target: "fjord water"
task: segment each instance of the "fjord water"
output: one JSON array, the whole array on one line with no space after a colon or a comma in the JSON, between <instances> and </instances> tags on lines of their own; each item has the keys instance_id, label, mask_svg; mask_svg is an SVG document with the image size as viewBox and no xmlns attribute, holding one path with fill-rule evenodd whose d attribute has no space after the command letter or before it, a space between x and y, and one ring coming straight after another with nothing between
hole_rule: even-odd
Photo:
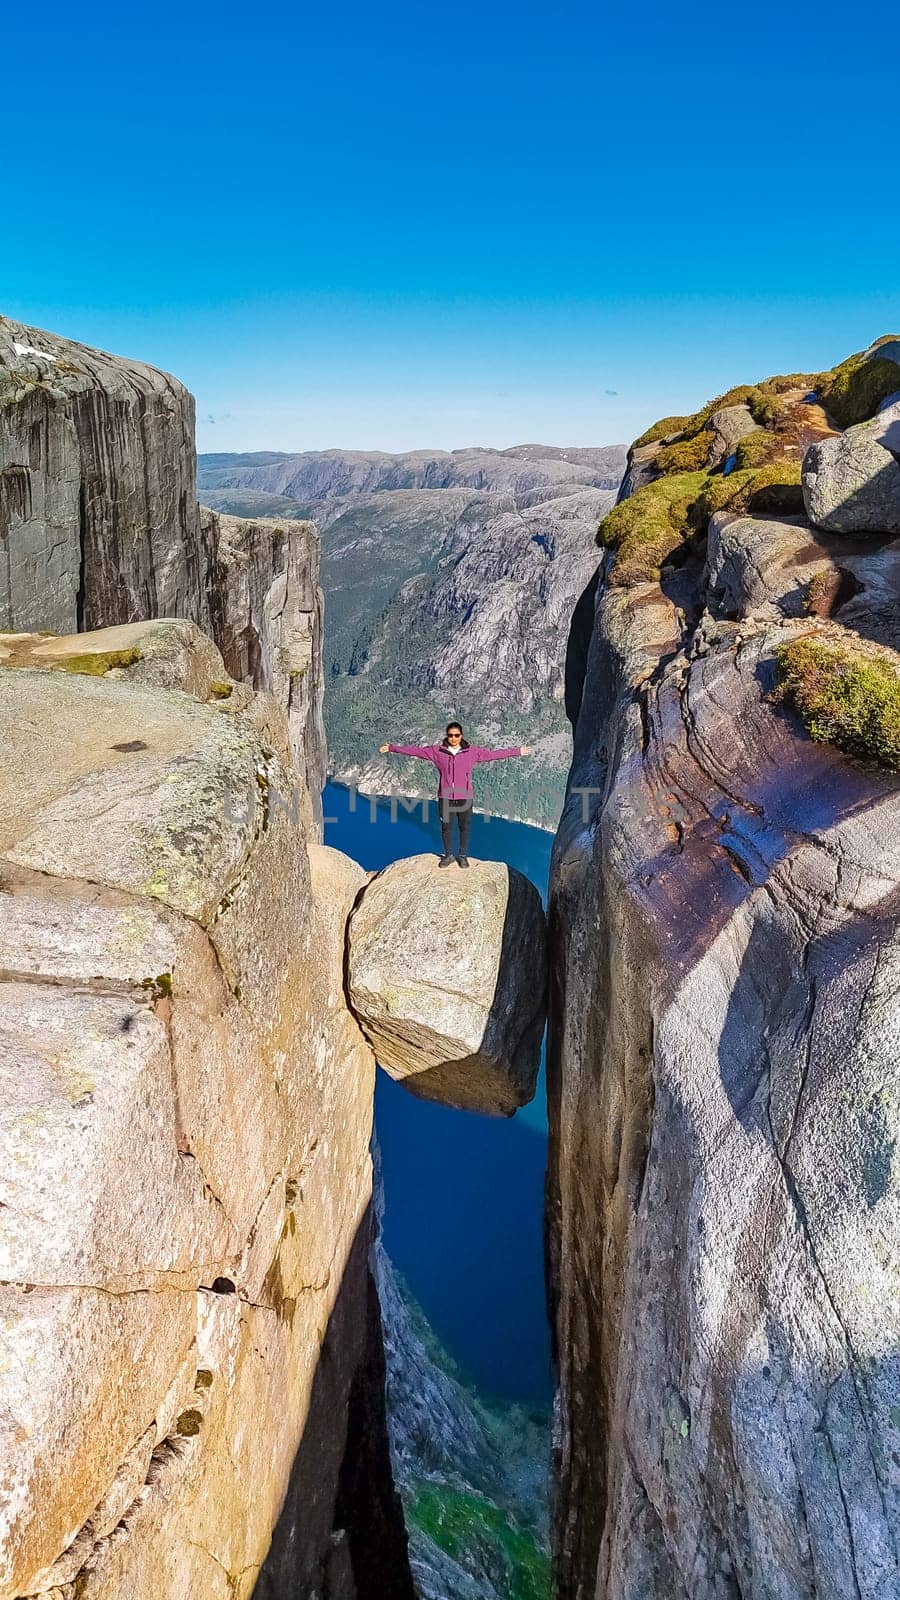
<instances>
[{"instance_id":1,"label":"fjord water","mask_svg":"<svg viewBox=\"0 0 900 1600\"><path fill-rule=\"evenodd\" d=\"M544 1301L543 1246L543 1189L546 1160L546 1105L543 1069L534 1102L509 1120L450 1110L418 1099L380 1072L376 1096L376 1127L382 1155L385 1196L384 1236L387 1249L447 1350L484 1397L542 1407L550 1401L549 1338ZM324 793L325 841L375 871L398 858L439 850L437 807L432 801L424 821L420 804L412 814L401 804L359 796L341 785L329 782ZM552 834L523 824L475 814L472 824L471 855L502 860L524 873L546 895Z\"/></svg>"}]
</instances>

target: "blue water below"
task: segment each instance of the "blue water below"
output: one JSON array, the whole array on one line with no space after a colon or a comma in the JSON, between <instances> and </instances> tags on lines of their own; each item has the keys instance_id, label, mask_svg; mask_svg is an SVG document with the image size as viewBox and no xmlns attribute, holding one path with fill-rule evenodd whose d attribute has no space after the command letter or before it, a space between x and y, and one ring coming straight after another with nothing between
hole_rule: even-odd
<instances>
[{"instance_id":1,"label":"blue water below","mask_svg":"<svg viewBox=\"0 0 900 1600\"><path fill-rule=\"evenodd\" d=\"M446 1348L485 1397L543 1407L550 1401L549 1336L545 1312L543 1262L543 1191L547 1146L546 1099L543 1068L535 1101L509 1120L451 1110L419 1100L380 1072L376 1095L376 1127L382 1155L386 1203L384 1230L386 1247ZM432 802L428 822L387 801L374 802L332 782L324 792L325 841L374 871L401 857L439 850L438 812ZM472 824L471 855L499 859L521 870L546 894L552 836L541 829L475 814Z\"/></svg>"}]
</instances>

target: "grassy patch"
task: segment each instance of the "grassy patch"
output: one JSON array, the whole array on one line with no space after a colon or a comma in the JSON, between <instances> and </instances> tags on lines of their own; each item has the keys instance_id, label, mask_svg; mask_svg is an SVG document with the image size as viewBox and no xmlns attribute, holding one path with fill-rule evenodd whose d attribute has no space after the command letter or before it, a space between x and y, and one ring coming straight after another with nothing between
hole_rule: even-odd
<instances>
[{"instance_id":1,"label":"grassy patch","mask_svg":"<svg viewBox=\"0 0 900 1600\"><path fill-rule=\"evenodd\" d=\"M74 674L101 676L113 668L127 667L135 664L142 659L142 653L138 647L130 647L126 649L75 654L48 663L52 670L62 671Z\"/></svg>"},{"instance_id":2,"label":"grassy patch","mask_svg":"<svg viewBox=\"0 0 900 1600\"><path fill-rule=\"evenodd\" d=\"M550 1561L533 1536L519 1528L493 1503L479 1495L459 1491L438 1485L428 1485L420 1490L407 1513L408 1519L454 1560L462 1560L475 1546L487 1544L493 1545L509 1576L508 1600L549 1600L551 1589Z\"/></svg>"},{"instance_id":3,"label":"grassy patch","mask_svg":"<svg viewBox=\"0 0 900 1600\"><path fill-rule=\"evenodd\" d=\"M762 428L775 429L789 412L790 407L779 392L761 385L754 388L746 400L754 421Z\"/></svg>"},{"instance_id":4,"label":"grassy patch","mask_svg":"<svg viewBox=\"0 0 900 1600\"><path fill-rule=\"evenodd\" d=\"M893 361L878 357L864 362L861 354L856 354L827 374L819 389L819 396L827 411L842 429L870 419L875 415L881 402L889 395L900 389L900 366Z\"/></svg>"},{"instance_id":5,"label":"grassy patch","mask_svg":"<svg viewBox=\"0 0 900 1600\"><path fill-rule=\"evenodd\" d=\"M701 472L672 474L645 486L613 508L600 525L597 536L599 545L617 552L613 581L620 585L657 580L663 562L684 542L693 530L692 509L708 480L708 474Z\"/></svg>"},{"instance_id":6,"label":"grassy patch","mask_svg":"<svg viewBox=\"0 0 900 1600\"><path fill-rule=\"evenodd\" d=\"M710 452L713 441L713 434L702 428L698 433L690 437L662 447L652 464L663 475L700 471L709 465Z\"/></svg>"},{"instance_id":7,"label":"grassy patch","mask_svg":"<svg viewBox=\"0 0 900 1600\"><path fill-rule=\"evenodd\" d=\"M686 430L693 418L689 415L669 416L661 419L652 425L634 441L633 448L639 448L659 441L670 436L682 434Z\"/></svg>"},{"instance_id":8,"label":"grassy patch","mask_svg":"<svg viewBox=\"0 0 900 1600\"><path fill-rule=\"evenodd\" d=\"M777 697L795 706L813 740L831 743L849 754L870 760L900 772L900 677L890 662L848 645L805 637L781 645L776 652L779 681Z\"/></svg>"},{"instance_id":9,"label":"grassy patch","mask_svg":"<svg viewBox=\"0 0 900 1600\"><path fill-rule=\"evenodd\" d=\"M759 428L739 441L735 451L735 466L738 471L753 469L772 463L782 454L784 446L783 441L779 436L764 428Z\"/></svg>"},{"instance_id":10,"label":"grassy patch","mask_svg":"<svg viewBox=\"0 0 900 1600\"><path fill-rule=\"evenodd\" d=\"M681 417L668 417L655 424L635 441L635 447L648 444L673 434L678 434L678 442L685 442L694 438L706 425L713 413L720 409L749 402L750 397L757 392L754 386L742 385L734 388L717 397L693 414Z\"/></svg>"},{"instance_id":11,"label":"grassy patch","mask_svg":"<svg viewBox=\"0 0 900 1600\"><path fill-rule=\"evenodd\" d=\"M799 373L772 376L756 386L762 393L777 395L791 391L801 390L808 393L814 390L821 379L821 374Z\"/></svg>"},{"instance_id":12,"label":"grassy patch","mask_svg":"<svg viewBox=\"0 0 900 1600\"><path fill-rule=\"evenodd\" d=\"M769 428L776 427L788 408L780 397L789 391L803 390L812 391L821 381L822 375L795 373L770 377L757 384L736 386L713 399L695 413L684 416L669 416L652 425L634 443L635 448L673 437L673 448L694 439L717 410L741 404L747 405L759 426ZM680 469L663 467L664 471L694 469L689 467Z\"/></svg>"},{"instance_id":13,"label":"grassy patch","mask_svg":"<svg viewBox=\"0 0 900 1600\"><path fill-rule=\"evenodd\" d=\"M710 475L695 507L694 516L706 522L719 511L726 510L736 515L747 513L781 515L789 515L802 512L801 462L781 459L760 467L734 471L727 476Z\"/></svg>"}]
</instances>

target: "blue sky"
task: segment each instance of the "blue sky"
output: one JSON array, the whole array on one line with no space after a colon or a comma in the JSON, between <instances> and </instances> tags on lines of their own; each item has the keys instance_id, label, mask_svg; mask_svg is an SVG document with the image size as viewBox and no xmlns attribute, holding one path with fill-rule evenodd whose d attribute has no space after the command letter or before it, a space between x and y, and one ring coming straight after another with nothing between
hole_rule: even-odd
<instances>
[{"instance_id":1,"label":"blue sky","mask_svg":"<svg viewBox=\"0 0 900 1600\"><path fill-rule=\"evenodd\" d=\"M87 8L47 0L41 7L16 6L4 19L3 247L0 251L0 309L18 318L169 368L197 394L200 449L453 446L541 441L582 445L628 439L659 414L688 410L729 385L784 370L820 369L900 325L900 210L892 112L900 8L712 4L510 4L256 5L94 0Z\"/></svg>"}]
</instances>

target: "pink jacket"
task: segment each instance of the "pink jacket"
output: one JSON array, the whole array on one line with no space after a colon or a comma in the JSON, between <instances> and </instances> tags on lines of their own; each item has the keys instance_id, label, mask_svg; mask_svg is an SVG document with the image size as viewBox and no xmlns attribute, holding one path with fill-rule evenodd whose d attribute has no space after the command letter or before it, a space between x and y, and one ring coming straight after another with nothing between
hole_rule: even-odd
<instances>
[{"instance_id":1,"label":"pink jacket","mask_svg":"<svg viewBox=\"0 0 900 1600\"><path fill-rule=\"evenodd\" d=\"M472 798L472 770L475 764L521 755L521 747L513 747L494 750L467 744L454 753L446 744L423 746L402 745L391 743L388 748L392 753L416 757L431 761L437 769L439 774L438 797L455 799Z\"/></svg>"}]
</instances>

